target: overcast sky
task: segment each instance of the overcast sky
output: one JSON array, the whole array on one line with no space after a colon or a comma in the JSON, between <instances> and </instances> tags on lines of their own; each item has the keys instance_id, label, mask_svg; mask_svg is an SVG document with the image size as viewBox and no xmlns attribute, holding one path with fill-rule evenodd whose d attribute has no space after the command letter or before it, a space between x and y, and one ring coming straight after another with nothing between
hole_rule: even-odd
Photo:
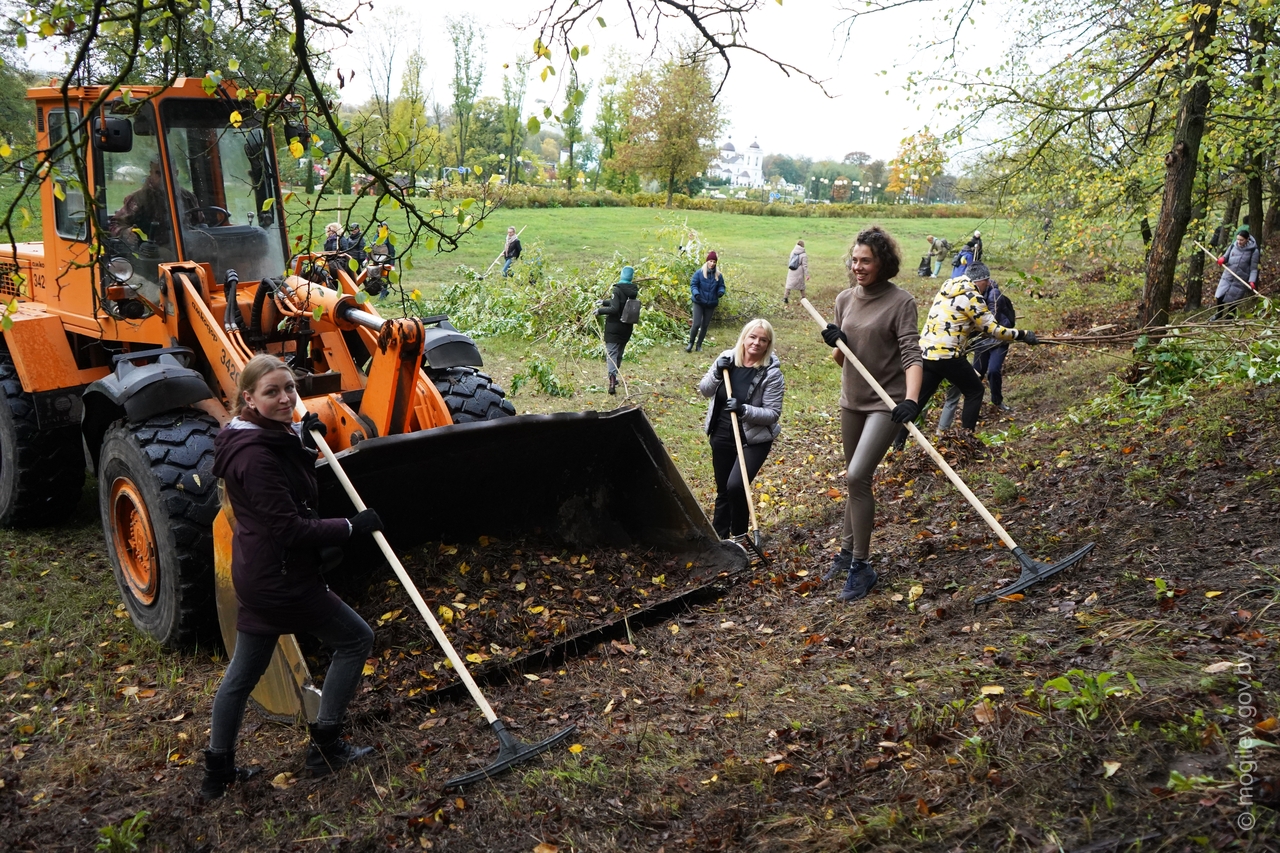
<instances>
[{"instance_id":1,"label":"overcast sky","mask_svg":"<svg viewBox=\"0 0 1280 853\"><path fill-rule=\"evenodd\" d=\"M936 132L941 115L921 111L900 88L906 71L894 68L894 62L911 62L917 37L919 13L893 12L873 15L856 24L847 44L841 22L848 16L829 1L789 0L783 5L771 2L747 17L747 42L826 81L827 97L820 88L793 74L790 78L762 59L730 53L734 63L721 96L728 118L727 132L740 149L756 139L765 152L837 159L856 149L886 160L894 157L901 139L929 124ZM380 4L346 44L336 45L331 55L339 68L357 73L342 93L349 103L361 103L372 94L363 46L372 38L397 38L398 61L409 54L416 40L427 60L427 84L438 101L447 102L453 70L452 47L438 3L399 6L410 25L389 29L378 21L394 6ZM504 62L514 68L516 59L529 56L536 31L520 28L529 23L530 10L541 5L537 0L483 0L457 7L473 17L485 34L485 74L482 94L500 97ZM607 53L612 46L640 62L653 50L652 32L639 42L627 21L606 19L606 29L593 25L576 32L578 43L591 45L590 55L579 63L581 77L592 81L608 74ZM530 76L526 115L542 110L537 98L559 104L556 76L543 83L537 76L538 65ZM601 15L622 14L622 3L606 3ZM594 89L585 106L589 119L594 116ZM662 39L674 41L677 33L668 27ZM552 58L558 67L563 57L556 51Z\"/></svg>"}]
</instances>

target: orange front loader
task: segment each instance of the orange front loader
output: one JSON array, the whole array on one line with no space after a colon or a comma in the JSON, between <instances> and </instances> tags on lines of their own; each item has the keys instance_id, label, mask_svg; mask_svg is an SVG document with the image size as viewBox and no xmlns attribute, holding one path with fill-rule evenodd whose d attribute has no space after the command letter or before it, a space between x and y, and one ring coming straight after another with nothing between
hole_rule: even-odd
<instances>
[{"instance_id":1,"label":"orange front loader","mask_svg":"<svg viewBox=\"0 0 1280 853\"><path fill-rule=\"evenodd\" d=\"M344 270L332 274L321 255L290 259L271 127L227 85L207 96L199 79L181 79L169 88L133 87L126 95L92 87L32 89L39 148L51 152L40 189L44 241L14 245L0 257L0 298L18 303L0 353L0 524L51 524L70 514L82 490L86 469L96 475L103 528L123 600L137 628L169 645L187 642L213 621L214 606L214 521L220 507L211 471L214 436L227 419L240 367L257 352L273 352L293 367L306 408L318 414L364 499L384 516L394 545L479 533L517 536L536 529L567 542L660 548L685 553L719 551L711 527L640 411L520 418L485 374L476 344L441 317L388 319L379 316ZM327 515L347 508L321 466Z\"/></svg>"}]
</instances>

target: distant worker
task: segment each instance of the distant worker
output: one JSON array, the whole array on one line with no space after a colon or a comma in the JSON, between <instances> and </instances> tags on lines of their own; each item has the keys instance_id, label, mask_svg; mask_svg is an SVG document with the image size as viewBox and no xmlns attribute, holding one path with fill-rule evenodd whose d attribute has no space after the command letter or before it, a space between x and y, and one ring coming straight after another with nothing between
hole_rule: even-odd
<instances>
[{"instance_id":1,"label":"distant worker","mask_svg":"<svg viewBox=\"0 0 1280 853\"><path fill-rule=\"evenodd\" d=\"M357 222L353 222L348 227L347 236L340 243L340 250L346 252L351 258L355 259L358 265L363 265L366 257L365 241L361 225Z\"/></svg>"},{"instance_id":2,"label":"distant worker","mask_svg":"<svg viewBox=\"0 0 1280 853\"><path fill-rule=\"evenodd\" d=\"M704 428L709 437L717 492L712 520L713 527L722 539L744 536L748 531L750 518L746 490L762 466L780 429L779 421L786 388L778 357L774 352L774 329L768 321L754 318L744 326L734 347L721 353L698 385L701 395L710 399ZM744 485L734 437L731 413L736 413L743 446L743 456L749 481ZM734 395L730 398L725 390L723 373L728 370Z\"/></svg>"},{"instance_id":3,"label":"distant worker","mask_svg":"<svg viewBox=\"0 0 1280 853\"><path fill-rule=\"evenodd\" d=\"M840 548L824 578L830 580L847 571L847 578L837 600L848 603L865 597L879 580L869 561L869 550L875 518L875 503L872 488L873 475L901 424L917 417L922 373L915 297L892 282L902 263L897 243L880 226L872 226L859 233L851 250L850 285L836 296L834 319L822 332L823 343L833 348L832 357L841 368L840 423L848 491ZM891 408L884 403L839 348L839 342L844 342L893 400L901 401Z\"/></svg>"},{"instance_id":4,"label":"distant worker","mask_svg":"<svg viewBox=\"0 0 1280 853\"><path fill-rule=\"evenodd\" d=\"M937 237L931 235L926 238L930 246L930 256L933 260L932 273L932 277L938 277L943 264L947 261L950 255L950 244L945 238Z\"/></svg>"},{"instance_id":5,"label":"distant worker","mask_svg":"<svg viewBox=\"0 0 1280 853\"><path fill-rule=\"evenodd\" d=\"M324 243L324 251L331 252L339 251L340 247L342 226L340 222L332 222L327 225Z\"/></svg>"},{"instance_id":6,"label":"distant worker","mask_svg":"<svg viewBox=\"0 0 1280 853\"><path fill-rule=\"evenodd\" d=\"M507 230L505 247L502 256L504 260L502 271L503 277L510 277L510 270L515 260L520 257L522 250L522 246L518 236L516 230L513 226L509 226Z\"/></svg>"},{"instance_id":7,"label":"distant worker","mask_svg":"<svg viewBox=\"0 0 1280 853\"><path fill-rule=\"evenodd\" d=\"M805 298L807 282L810 278L807 261L804 240L799 238L789 257L788 264L788 272L785 284L784 297L784 304L788 304L790 293L794 291L799 291L799 298Z\"/></svg>"},{"instance_id":8,"label":"distant worker","mask_svg":"<svg viewBox=\"0 0 1280 853\"><path fill-rule=\"evenodd\" d=\"M350 518L320 518L314 510L319 498L315 476L316 448L310 430L324 431L324 424L311 412L298 424L292 420L298 395L293 371L276 356L262 354L250 359L239 375L234 417L216 438L213 472L221 481L233 528L231 572L237 604L235 649L214 698L201 795L206 801L221 798L230 784L247 779L253 772L235 766L236 742L248 699L271 662L281 634L309 633L333 650L304 765L312 775L325 775L373 752L371 747L353 747L342 738L346 709L359 688L366 659L373 648L374 634L368 623L329 589L323 577L325 554L355 537L383 529L376 511L367 508Z\"/></svg>"},{"instance_id":9,"label":"distant worker","mask_svg":"<svg viewBox=\"0 0 1280 853\"><path fill-rule=\"evenodd\" d=\"M983 244L980 230L974 230L971 242L973 245L974 261L983 261Z\"/></svg>"},{"instance_id":10,"label":"distant worker","mask_svg":"<svg viewBox=\"0 0 1280 853\"><path fill-rule=\"evenodd\" d=\"M1034 332L1006 327L998 323L983 297L990 285L990 272L984 264L975 262L968 266L968 274L954 277L943 283L932 304L920 336L924 370L919 403L922 409L945 378L960 390L964 398L961 420L962 427L971 432L976 429L984 392L979 376L963 355L970 338L981 331L1001 341L1021 341L1033 345L1039 342Z\"/></svg>"},{"instance_id":11,"label":"distant worker","mask_svg":"<svg viewBox=\"0 0 1280 853\"><path fill-rule=\"evenodd\" d=\"M685 352L700 351L720 298L724 297L726 290L723 276L718 269L718 254L714 251L709 251L703 266L696 270L691 279L692 318L689 341Z\"/></svg>"},{"instance_id":12,"label":"distant worker","mask_svg":"<svg viewBox=\"0 0 1280 853\"><path fill-rule=\"evenodd\" d=\"M991 393L991 404L1004 413L1012 412L1012 408L1004 402L1002 376L1002 369L1010 346L1009 342L983 336L970 349L974 353L973 366L980 379L986 381ZM1016 312L1009 297L1003 294L995 280L991 279L983 295L984 300L999 325L1009 328L1016 327ZM951 384L948 388L938 424L939 432L951 428L962 395L957 385ZM905 443L906 434L900 434L899 441Z\"/></svg>"},{"instance_id":13,"label":"distant worker","mask_svg":"<svg viewBox=\"0 0 1280 853\"><path fill-rule=\"evenodd\" d=\"M1224 268L1215 293L1216 308L1213 319L1219 320L1236 314L1240 302L1255 293L1260 260L1260 248L1250 232L1248 226L1242 226L1236 233L1236 238L1224 255L1218 258L1218 264Z\"/></svg>"},{"instance_id":14,"label":"distant worker","mask_svg":"<svg viewBox=\"0 0 1280 853\"><path fill-rule=\"evenodd\" d=\"M605 342L608 391L610 395L616 394L618 373L626 346L629 341L639 316L638 285L634 283L634 267L624 266L621 271L618 282L614 284L611 297L602 301L595 314L605 317L603 337ZM634 307L628 308L632 302Z\"/></svg>"},{"instance_id":15,"label":"distant worker","mask_svg":"<svg viewBox=\"0 0 1280 853\"><path fill-rule=\"evenodd\" d=\"M967 268L974 260L974 243L970 239L955 256L952 262L953 266L949 280L966 274Z\"/></svg>"}]
</instances>

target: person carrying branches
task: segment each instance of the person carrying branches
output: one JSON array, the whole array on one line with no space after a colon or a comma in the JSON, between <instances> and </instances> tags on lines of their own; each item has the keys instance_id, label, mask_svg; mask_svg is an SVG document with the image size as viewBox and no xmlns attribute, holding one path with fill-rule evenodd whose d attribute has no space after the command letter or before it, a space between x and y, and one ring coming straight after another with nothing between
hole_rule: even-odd
<instances>
[{"instance_id":1,"label":"person carrying branches","mask_svg":"<svg viewBox=\"0 0 1280 853\"><path fill-rule=\"evenodd\" d=\"M603 338L605 342L608 389L610 395L616 394L618 372L626 345L629 341L639 316L638 286L634 281L634 267L624 266L609 298L600 301L596 314L605 318Z\"/></svg>"}]
</instances>

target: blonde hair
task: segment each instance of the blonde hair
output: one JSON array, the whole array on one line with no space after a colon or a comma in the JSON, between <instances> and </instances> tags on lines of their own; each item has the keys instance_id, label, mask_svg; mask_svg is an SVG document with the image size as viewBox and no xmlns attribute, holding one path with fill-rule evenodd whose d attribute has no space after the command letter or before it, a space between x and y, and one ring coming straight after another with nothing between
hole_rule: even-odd
<instances>
[{"instance_id":1,"label":"blonde hair","mask_svg":"<svg viewBox=\"0 0 1280 853\"><path fill-rule=\"evenodd\" d=\"M286 363L276 356L268 354L259 354L246 363L237 380L237 387L236 398L232 407L232 414L237 416L242 413L246 405L244 398L244 393L253 391L264 376L270 373L281 369L292 372Z\"/></svg>"},{"instance_id":2,"label":"blonde hair","mask_svg":"<svg viewBox=\"0 0 1280 853\"><path fill-rule=\"evenodd\" d=\"M342 226L340 222L330 222L326 227L326 233L331 232L341 233L342 230Z\"/></svg>"},{"instance_id":3,"label":"blonde hair","mask_svg":"<svg viewBox=\"0 0 1280 853\"><path fill-rule=\"evenodd\" d=\"M735 366L745 366L745 340L752 331L758 328L763 329L769 337L769 344L761 359L760 364L767 365L773 353L774 347L774 329L768 320L757 318L749 321L743 328L733 349Z\"/></svg>"}]
</instances>

